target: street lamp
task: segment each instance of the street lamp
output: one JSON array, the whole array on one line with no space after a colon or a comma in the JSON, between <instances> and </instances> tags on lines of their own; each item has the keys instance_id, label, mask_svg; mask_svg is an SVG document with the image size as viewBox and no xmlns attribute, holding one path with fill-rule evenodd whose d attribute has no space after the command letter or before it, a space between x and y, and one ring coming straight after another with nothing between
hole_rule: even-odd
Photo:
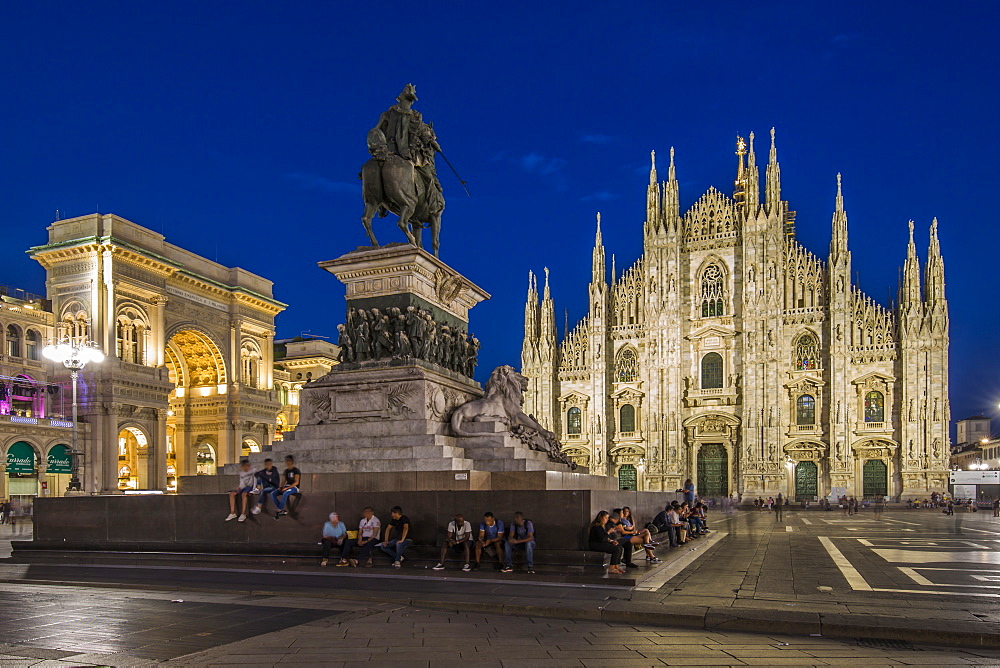
<instances>
[{"instance_id":1,"label":"street lamp","mask_svg":"<svg viewBox=\"0 0 1000 668\"><path fill-rule=\"evenodd\" d=\"M77 437L78 431L78 408L77 389L79 372L83 369L88 362L99 363L106 357L94 342L74 341L67 337L58 342L44 347L42 351L43 355L54 362L61 363L71 372L72 386L72 430L71 475L68 491L81 491L82 487L79 475L79 454Z\"/></svg>"}]
</instances>

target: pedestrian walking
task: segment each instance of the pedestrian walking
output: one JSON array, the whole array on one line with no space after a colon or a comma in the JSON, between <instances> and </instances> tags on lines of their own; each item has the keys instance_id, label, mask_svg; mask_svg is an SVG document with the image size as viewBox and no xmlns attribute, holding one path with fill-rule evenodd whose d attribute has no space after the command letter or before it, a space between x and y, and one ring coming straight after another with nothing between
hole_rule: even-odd
<instances>
[{"instance_id":1,"label":"pedestrian walking","mask_svg":"<svg viewBox=\"0 0 1000 668\"><path fill-rule=\"evenodd\" d=\"M1000 498L994 500L993 505L993 517L1000 517Z\"/></svg>"},{"instance_id":2,"label":"pedestrian walking","mask_svg":"<svg viewBox=\"0 0 1000 668\"><path fill-rule=\"evenodd\" d=\"M783 521L784 500L783 495L779 492L774 504L773 508L775 515L775 522Z\"/></svg>"},{"instance_id":3,"label":"pedestrian walking","mask_svg":"<svg viewBox=\"0 0 1000 668\"><path fill-rule=\"evenodd\" d=\"M882 514L885 508L885 496L880 496L875 500L874 507L874 513L875 519L880 521L882 517Z\"/></svg>"}]
</instances>

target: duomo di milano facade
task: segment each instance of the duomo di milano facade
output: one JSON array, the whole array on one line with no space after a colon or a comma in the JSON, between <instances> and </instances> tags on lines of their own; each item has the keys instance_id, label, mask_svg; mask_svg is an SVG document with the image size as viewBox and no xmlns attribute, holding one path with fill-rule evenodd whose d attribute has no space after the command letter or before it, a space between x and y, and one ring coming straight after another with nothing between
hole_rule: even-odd
<instances>
[{"instance_id":1,"label":"duomo di milano facade","mask_svg":"<svg viewBox=\"0 0 1000 668\"><path fill-rule=\"evenodd\" d=\"M926 264L921 275L912 224L896 309L885 308L852 284L847 222L839 174L828 256L819 258L795 240L795 215L782 199L773 130L763 196L753 146L739 139L737 175L733 197L711 188L685 213L681 211L672 150L667 181L658 182L654 155L648 190L643 257L609 283L599 217L589 288L589 313L559 342L547 274L540 301L536 277L529 277L522 362L524 375L530 378L524 409L559 436L566 452L593 472L618 476L622 488L674 491L691 477L702 496L785 494L794 498L813 498L833 494L906 496L946 490L949 449L948 359L949 335L944 269L934 220Z\"/></svg>"}]
</instances>

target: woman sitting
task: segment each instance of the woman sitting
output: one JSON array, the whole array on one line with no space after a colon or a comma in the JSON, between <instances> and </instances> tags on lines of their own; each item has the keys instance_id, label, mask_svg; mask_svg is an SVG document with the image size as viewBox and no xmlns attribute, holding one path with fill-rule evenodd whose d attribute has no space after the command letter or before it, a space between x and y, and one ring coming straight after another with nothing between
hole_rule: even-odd
<instances>
[{"instance_id":1,"label":"woman sitting","mask_svg":"<svg viewBox=\"0 0 1000 668\"><path fill-rule=\"evenodd\" d=\"M624 548L609 535L605 527L609 519L609 512L601 510L597 515L590 526L588 541L588 546L590 550L611 554L611 562L607 572L611 574L623 574L627 571L620 566Z\"/></svg>"},{"instance_id":2,"label":"woman sitting","mask_svg":"<svg viewBox=\"0 0 1000 668\"><path fill-rule=\"evenodd\" d=\"M646 561L650 564L662 563L654 556L653 549L659 545L652 541L650 533L648 529L637 530L633 522L630 509L629 508L614 509L610 517L610 521L613 525L613 529L620 536L619 541L630 554L632 546L642 545L646 554ZM631 566L631 563L626 563L626 566Z\"/></svg>"}]
</instances>

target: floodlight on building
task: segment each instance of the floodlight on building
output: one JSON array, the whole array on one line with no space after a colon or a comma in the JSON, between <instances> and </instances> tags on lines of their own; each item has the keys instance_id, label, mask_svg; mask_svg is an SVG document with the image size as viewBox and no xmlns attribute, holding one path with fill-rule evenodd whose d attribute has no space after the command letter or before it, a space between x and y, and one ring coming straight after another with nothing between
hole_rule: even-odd
<instances>
[{"instance_id":1,"label":"floodlight on building","mask_svg":"<svg viewBox=\"0 0 1000 668\"><path fill-rule=\"evenodd\" d=\"M78 448L78 382L79 372L89 363L99 364L104 361L105 356L96 343L88 341L74 340L67 337L44 347L42 353L45 357L54 362L63 364L70 371L72 386L72 430L71 475L68 490L82 491L82 487L79 475L79 461L81 453Z\"/></svg>"}]
</instances>

